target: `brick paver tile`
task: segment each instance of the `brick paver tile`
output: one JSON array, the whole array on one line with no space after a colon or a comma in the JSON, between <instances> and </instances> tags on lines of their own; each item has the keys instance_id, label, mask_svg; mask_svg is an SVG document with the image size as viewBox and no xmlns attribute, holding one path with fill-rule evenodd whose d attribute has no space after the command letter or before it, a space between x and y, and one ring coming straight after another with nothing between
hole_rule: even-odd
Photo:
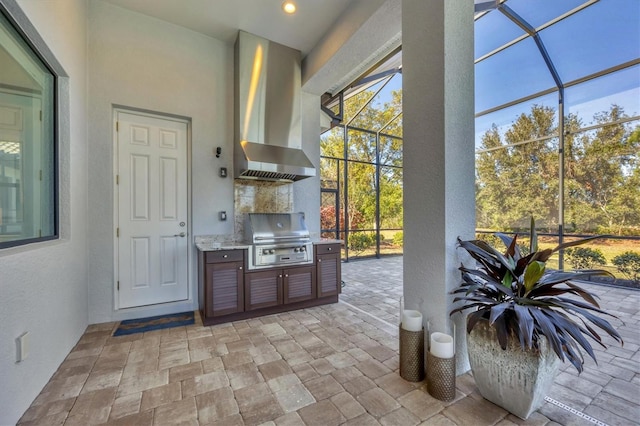
<instances>
[{"instance_id":1,"label":"brick paver tile","mask_svg":"<svg viewBox=\"0 0 640 426\"><path fill-rule=\"evenodd\" d=\"M400 404L388 394L378 387L373 388L362 393L356 397L357 401L372 415L375 417L380 417L396 409L400 408Z\"/></svg>"},{"instance_id":2,"label":"brick paver tile","mask_svg":"<svg viewBox=\"0 0 640 426\"><path fill-rule=\"evenodd\" d=\"M335 426L339 425L346 421L344 417L336 407L328 400L324 400L305 407L299 410L298 412L300 416L307 425L312 425Z\"/></svg>"},{"instance_id":3,"label":"brick paver tile","mask_svg":"<svg viewBox=\"0 0 640 426\"><path fill-rule=\"evenodd\" d=\"M174 425L178 424L183 425L193 425L198 426L197 415L197 409L196 402L194 397L188 397L188 398L160 406L155 409L154 420L154 425Z\"/></svg>"},{"instance_id":4,"label":"brick paver tile","mask_svg":"<svg viewBox=\"0 0 640 426\"><path fill-rule=\"evenodd\" d=\"M310 380L304 383L306 387L311 393L318 402L341 392L345 389L331 376L322 376L317 378Z\"/></svg>"},{"instance_id":5,"label":"brick paver tile","mask_svg":"<svg viewBox=\"0 0 640 426\"><path fill-rule=\"evenodd\" d=\"M350 394L346 392L342 392L331 397L330 400L339 410L345 418L350 419L357 417L366 412L366 411L358 401Z\"/></svg>"},{"instance_id":6,"label":"brick paver tile","mask_svg":"<svg viewBox=\"0 0 640 426\"><path fill-rule=\"evenodd\" d=\"M280 390L275 393L275 397L285 413L294 412L304 407L316 402L316 400L303 384L299 383Z\"/></svg>"},{"instance_id":7,"label":"brick paver tile","mask_svg":"<svg viewBox=\"0 0 640 426\"><path fill-rule=\"evenodd\" d=\"M158 407L158 406L173 402L181 399L181 382L174 382L167 385L162 386L143 391L142 394L142 398L140 407L140 411L146 411L150 409Z\"/></svg>"},{"instance_id":8,"label":"brick paver tile","mask_svg":"<svg viewBox=\"0 0 640 426\"><path fill-rule=\"evenodd\" d=\"M425 420L438 413L444 408L444 405L438 400L428 395L426 391L421 389L417 389L398 398L398 402L412 413L422 420ZM471 423L475 425L480 423Z\"/></svg>"},{"instance_id":9,"label":"brick paver tile","mask_svg":"<svg viewBox=\"0 0 640 426\"><path fill-rule=\"evenodd\" d=\"M229 386L229 380L224 371L218 371L201 375L182 381L182 397L184 398L201 394L227 386Z\"/></svg>"},{"instance_id":10,"label":"brick paver tile","mask_svg":"<svg viewBox=\"0 0 640 426\"><path fill-rule=\"evenodd\" d=\"M202 394L196 396L196 401L198 412L198 420L204 424L220 421L228 417L239 413L239 408L233 392L229 386Z\"/></svg>"},{"instance_id":11,"label":"brick paver tile","mask_svg":"<svg viewBox=\"0 0 640 426\"><path fill-rule=\"evenodd\" d=\"M418 417L414 415L409 411L402 407L401 407L385 415L379 419L380 423L384 426L395 426L399 425L408 426L413 426L418 424L422 421Z\"/></svg>"},{"instance_id":12,"label":"brick paver tile","mask_svg":"<svg viewBox=\"0 0 640 426\"><path fill-rule=\"evenodd\" d=\"M453 420L457 424L494 424L507 416L508 412L485 399L477 399L469 396L462 399L456 403L445 408L442 412L445 416Z\"/></svg>"},{"instance_id":13,"label":"brick paver tile","mask_svg":"<svg viewBox=\"0 0 640 426\"><path fill-rule=\"evenodd\" d=\"M129 394L116 398L111 409L109 420L114 420L134 414L140 413L140 408L142 395L142 391L137 393Z\"/></svg>"},{"instance_id":14,"label":"brick paver tile","mask_svg":"<svg viewBox=\"0 0 640 426\"><path fill-rule=\"evenodd\" d=\"M345 390L354 396L356 396L377 386L372 380L367 377L363 376L359 376L343 384Z\"/></svg>"},{"instance_id":15,"label":"brick paver tile","mask_svg":"<svg viewBox=\"0 0 640 426\"><path fill-rule=\"evenodd\" d=\"M264 379L266 382L274 378L293 373L292 370L288 364L283 360L277 360L257 366Z\"/></svg>"}]
</instances>

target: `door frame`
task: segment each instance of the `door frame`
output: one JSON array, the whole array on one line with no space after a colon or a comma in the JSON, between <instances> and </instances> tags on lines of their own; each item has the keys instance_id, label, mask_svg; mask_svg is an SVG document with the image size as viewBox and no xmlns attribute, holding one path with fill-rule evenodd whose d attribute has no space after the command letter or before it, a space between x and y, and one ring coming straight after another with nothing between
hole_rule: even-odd
<instances>
[{"instance_id":1,"label":"door frame","mask_svg":"<svg viewBox=\"0 0 640 426\"><path fill-rule=\"evenodd\" d=\"M112 105L112 152L113 158L112 167L113 225L112 230L113 256L113 270L112 295L114 312L151 312L155 314L172 313L174 306L182 306L186 303L193 309L195 291L194 290L194 279L193 266L194 258L191 241L193 240L192 235L192 169L191 165L192 151L192 127L191 118L169 113L165 113L125 106ZM118 173L118 138L117 125L119 112L163 120L170 120L185 123L187 132L186 136L187 162L186 170L187 186L187 236L188 240L187 247L187 299L159 304L121 308L119 304L118 289L119 267L118 237L116 231L119 225L119 189L116 181ZM164 311L160 313L154 312L160 310Z\"/></svg>"}]
</instances>

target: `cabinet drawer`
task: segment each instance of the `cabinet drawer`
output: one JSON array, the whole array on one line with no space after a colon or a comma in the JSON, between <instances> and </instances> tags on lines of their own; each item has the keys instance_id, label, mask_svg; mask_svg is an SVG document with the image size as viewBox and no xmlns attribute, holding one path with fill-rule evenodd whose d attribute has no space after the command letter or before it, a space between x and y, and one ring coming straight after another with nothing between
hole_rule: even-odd
<instances>
[{"instance_id":1,"label":"cabinet drawer","mask_svg":"<svg viewBox=\"0 0 640 426\"><path fill-rule=\"evenodd\" d=\"M334 243L336 244L318 244L314 246L316 256L317 255L339 253L340 253L341 247L339 243Z\"/></svg>"},{"instance_id":2,"label":"cabinet drawer","mask_svg":"<svg viewBox=\"0 0 640 426\"><path fill-rule=\"evenodd\" d=\"M206 263L217 263L221 262L242 261L244 260L244 250L220 250L218 251L210 251L206 252Z\"/></svg>"}]
</instances>

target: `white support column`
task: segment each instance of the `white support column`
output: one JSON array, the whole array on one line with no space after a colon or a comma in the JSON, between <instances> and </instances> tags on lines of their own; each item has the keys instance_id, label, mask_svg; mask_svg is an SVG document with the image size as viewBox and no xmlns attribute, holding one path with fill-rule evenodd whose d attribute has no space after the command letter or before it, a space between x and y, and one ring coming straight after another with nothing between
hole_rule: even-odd
<instances>
[{"instance_id":1,"label":"white support column","mask_svg":"<svg viewBox=\"0 0 640 426\"><path fill-rule=\"evenodd\" d=\"M445 331L453 298L450 293L460 282L458 267L460 263L455 247L457 236L467 239L473 237L475 224L474 145L474 66L473 62L474 0L402 0L403 73L404 213L404 296L407 309L419 309L438 331ZM464 321L460 318L456 321L457 340L456 344L458 375L468 369Z\"/></svg>"}]
</instances>

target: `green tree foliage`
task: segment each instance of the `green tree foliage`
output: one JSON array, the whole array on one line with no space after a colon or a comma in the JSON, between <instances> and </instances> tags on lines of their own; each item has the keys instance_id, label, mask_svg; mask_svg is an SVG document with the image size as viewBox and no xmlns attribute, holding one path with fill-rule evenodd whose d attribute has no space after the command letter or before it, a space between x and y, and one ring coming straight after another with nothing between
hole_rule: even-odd
<instances>
[{"instance_id":1,"label":"green tree foliage","mask_svg":"<svg viewBox=\"0 0 640 426\"><path fill-rule=\"evenodd\" d=\"M523 114L519 115L503 136L495 125L482 137L482 145L476 160L477 196L477 220L480 228L487 228L507 230L517 230L526 229L532 216L536 219L536 224L549 226L557 225L558 184L557 122L553 108L538 106L534 106L529 115Z\"/></svg>"},{"instance_id":2,"label":"green tree foliage","mask_svg":"<svg viewBox=\"0 0 640 426\"><path fill-rule=\"evenodd\" d=\"M496 125L484 133L476 158L477 223L479 228L515 231L525 228L532 215L543 230L557 231L560 204L559 175L560 171L557 114L554 108L534 105L529 114L520 114L507 130L502 132ZM592 125L600 126L593 130L578 132L584 125L577 116L570 114L565 119L565 231L579 233L609 233L619 235L640 235L640 165L640 125L623 122L628 117L620 106L612 105L610 110L596 114Z\"/></svg>"},{"instance_id":3,"label":"green tree foliage","mask_svg":"<svg viewBox=\"0 0 640 426\"><path fill-rule=\"evenodd\" d=\"M390 101L382 103L378 98L371 99L378 87L373 87L346 99L344 107L344 123L349 125L347 133L342 125L323 133L321 141L321 152L323 157L332 157L337 160L324 158L321 164L321 174L324 185L336 187L340 181L340 191L344 198L345 190L344 167L347 169L348 200L340 200L341 212L348 211L345 225L350 229L375 229L377 176L377 163L379 166L380 215L383 228L391 228L402 227L402 146L401 91L390 91ZM376 133L380 130L379 151L376 152ZM346 150L348 162L340 161L345 155ZM375 133L358 130L359 129L371 130ZM350 238L360 238L354 236L359 234L352 234Z\"/></svg>"},{"instance_id":4,"label":"green tree foliage","mask_svg":"<svg viewBox=\"0 0 640 426\"><path fill-rule=\"evenodd\" d=\"M621 107L613 105L609 111L599 113L594 116L594 124L603 126L591 131L569 135L565 142L567 149L567 162L568 198L567 221L576 231L586 233L609 233L617 235L625 234L628 227L636 227L636 235L640 234L640 211L637 207L640 203L640 125L633 131L625 124L610 124L627 117ZM577 126L581 124L572 116L569 120Z\"/></svg>"}]
</instances>

